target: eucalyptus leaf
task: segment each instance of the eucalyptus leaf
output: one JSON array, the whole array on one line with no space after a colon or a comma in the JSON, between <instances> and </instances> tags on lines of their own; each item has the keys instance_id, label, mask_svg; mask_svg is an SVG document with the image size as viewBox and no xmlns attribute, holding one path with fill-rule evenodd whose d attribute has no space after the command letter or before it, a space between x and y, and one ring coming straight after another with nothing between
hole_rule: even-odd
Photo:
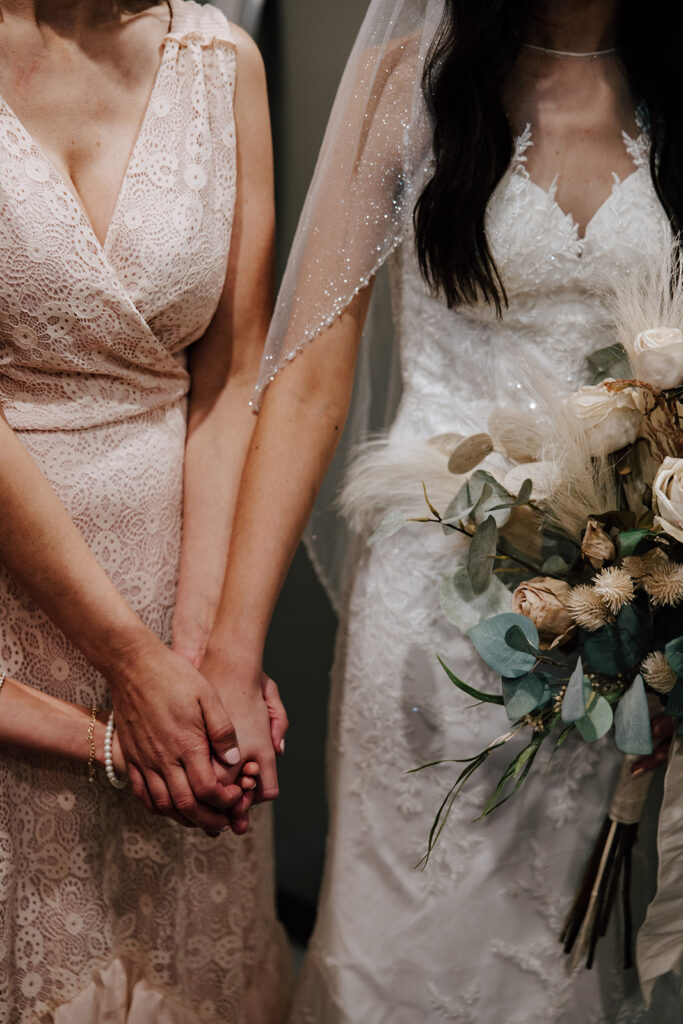
<instances>
[{"instance_id":1,"label":"eucalyptus leaf","mask_svg":"<svg viewBox=\"0 0 683 1024\"><path fill-rule=\"evenodd\" d=\"M683 718L683 677L680 677L677 681L669 695L666 702L666 710L667 714L675 718Z\"/></svg>"},{"instance_id":2,"label":"eucalyptus leaf","mask_svg":"<svg viewBox=\"0 0 683 1024\"><path fill-rule=\"evenodd\" d=\"M681 678L683 675L683 635L666 643L665 651L665 655L668 662L675 674Z\"/></svg>"},{"instance_id":3,"label":"eucalyptus leaf","mask_svg":"<svg viewBox=\"0 0 683 1024\"><path fill-rule=\"evenodd\" d=\"M585 717L586 713L585 684L582 660L580 657L569 679L562 703L561 718L567 724L576 723Z\"/></svg>"},{"instance_id":4,"label":"eucalyptus leaf","mask_svg":"<svg viewBox=\"0 0 683 1024\"><path fill-rule=\"evenodd\" d=\"M615 676L633 669L651 649L651 636L648 609L646 605L633 603L625 606L620 610L614 623L608 624L593 632L583 633L583 649L585 661L593 671Z\"/></svg>"},{"instance_id":5,"label":"eucalyptus leaf","mask_svg":"<svg viewBox=\"0 0 683 1024\"><path fill-rule=\"evenodd\" d=\"M474 594L481 595L486 591L492 579L498 535L498 529L494 518L491 514L476 531L469 546L467 566L467 571Z\"/></svg>"},{"instance_id":6,"label":"eucalyptus leaf","mask_svg":"<svg viewBox=\"0 0 683 1024\"><path fill-rule=\"evenodd\" d=\"M571 571L581 555L580 546L570 537L558 531L545 527L542 533L541 540L543 563L543 571L563 575Z\"/></svg>"},{"instance_id":7,"label":"eucalyptus leaf","mask_svg":"<svg viewBox=\"0 0 683 1024\"><path fill-rule=\"evenodd\" d=\"M642 676L638 674L629 688L623 695L618 703L614 717L615 725L615 741L618 748L625 754L644 756L652 753L653 745L649 709Z\"/></svg>"},{"instance_id":8,"label":"eucalyptus leaf","mask_svg":"<svg viewBox=\"0 0 683 1024\"><path fill-rule=\"evenodd\" d=\"M542 655L539 649L531 645L526 635L516 623L507 632L505 636L505 640L509 647L516 651L530 653L537 659Z\"/></svg>"},{"instance_id":9,"label":"eucalyptus leaf","mask_svg":"<svg viewBox=\"0 0 683 1024\"><path fill-rule=\"evenodd\" d=\"M462 486L444 513L443 522L465 526L472 522L481 522L487 518L492 506L506 504L512 500L512 496L490 473L477 469ZM510 514L509 507L503 507L494 512L494 517L499 528L508 521ZM482 493L487 485L491 492L482 500ZM475 517L474 511L476 507L477 512Z\"/></svg>"},{"instance_id":10,"label":"eucalyptus leaf","mask_svg":"<svg viewBox=\"0 0 683 1024\"><path fill-rule=\"evenodd\" d=\"M632 379L633 373L626 352L621 344L616 343L596 351L587 357L587 361L594 375L592 384L600 384L607 376L616 379Z\"/></svg>"},{"instance_id":11,"label":"eucalyptus leaf","mask_svg":"<svg viewBox=\"0 0 683 1024\"><path fill-rule=\"evenodd\" d=\"M585 741L593 742L606 734L611 727L614 716L610 705L603 696L598 696L591 705L585 717L575 723L577 729Z\"/></svg>"},{"instance_id":12,"label":"eucalyptus leaf","mask_svg":"<svg viewBox=\"0 0 683 1024\"><path fill-rule=\"evenodd\" d=\"M503 679L503 697L507 714L511 721L516 721L531 713L542 706L545 700L547 690L544 680L533 673L517 679Z\"/></svg>"},{"instance_id":13,"label":"eucalyptus leaf","mask_svg":"<svg viewBox=\"0 0 683 1024\"><path fill-rule=\"evenodd\" d=\"M372 545L397 533L408 521L405 513L395 510L388 513L374 532L369 539L368 544Z\"/></svg>"},{"instance_id":14,"label":"eucalyptus leaf","mask_svg":"<svg viewBox=\"0 0 683 1024\"><path fill-rule=\"evenodd\" d=\"M448 667L439 656L438 660L450 680L456 687L470 696L484 703L490 703L500 705L504 705L503 697L495 694L489 694L471 687L458 678Z\"/></svg>"},{"instance_id":15,"label":"eucalyptus leaf","mask_svg":"<svg viewBox=\"0 0 683 1024\"><path fill-rule=\"evenodd\" d=\"M539 636L535 625L525 616L510 612L494 616L480 623L469 631L470 639L486 663L497 673L508 678L516 678L525 675L534 668L536 658L529 653L515 651L506 643L505 636L510 627L516 624L521 628L533 646L538 648Z\"/></svg>"},{"instance_id":16,"label":"eucalyptus leaf","mask_svg":"<svg viewBox=\"0 0 683 1024\"><path fill-rule=\"evenodd\" d=\"M529 503L533 489L533 481L527 477L523 482L518 494L514 501L491 507L489 511L496 511L499 509L509 508L510 509L523 506Z\"/></svg>"},{"instance_id":17,"label":"eucalyptus leaf","mask_svg":"<svg viewBox=\"0 0 683 1024\"><path fill-rule=\"evenodd\" d=\"M511 611L512 594L496 575L492 576L488 587L484 593L478 595L474 593L466 568L461 565L454 574L443 578L440 589L440 605L447 619L465 633L483 620L497 614Z\"/></svg>"}]
</instances>

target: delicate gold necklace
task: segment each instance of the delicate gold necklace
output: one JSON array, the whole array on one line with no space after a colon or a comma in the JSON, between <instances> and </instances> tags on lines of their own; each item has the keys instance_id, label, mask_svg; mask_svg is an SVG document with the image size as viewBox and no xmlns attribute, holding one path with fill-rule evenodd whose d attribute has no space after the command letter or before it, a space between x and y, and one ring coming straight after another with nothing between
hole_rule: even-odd
<instances>
[{"instance_id":1,"label":"delicate gold necklace","mask_svg":"<svg viewBox=\"0 0 683 1024\"><path fill-rule=\"evenodd\" d=\"M616 47L596 51L582 52L564 51L540 46L535 44L527 43L522 43L522 46L528 49L548 55L558 57L593 59L615 54L618 51Z\"/></svg>"}]
</instances>

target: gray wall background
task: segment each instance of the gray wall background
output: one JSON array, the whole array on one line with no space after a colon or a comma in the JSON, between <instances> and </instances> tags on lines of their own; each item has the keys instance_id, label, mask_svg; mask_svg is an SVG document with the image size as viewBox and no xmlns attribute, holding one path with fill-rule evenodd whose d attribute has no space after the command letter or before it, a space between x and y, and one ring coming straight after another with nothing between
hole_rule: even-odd
<instances>
[{"instance_id":1,"label":"gray wall background","mask_svg":"<svg viewBox=\"0 0 683 1024\"><path fill-rule=\"evenodd\" d=\"M291 721L286 754L280 766L281 796L275 809L277 874L279 891L284 895L283 910L295 910L316 903L323 861L326 824L324 754L329 676L336 624L334 615L302 549L295 559L275 615L266 652L266 668L280 685ZM368 0L267 0L259 42L265 59L269 83L274 136L278 225L278 278L282 273L344 64L368 5Z\"/></svg>"}]
</instances>

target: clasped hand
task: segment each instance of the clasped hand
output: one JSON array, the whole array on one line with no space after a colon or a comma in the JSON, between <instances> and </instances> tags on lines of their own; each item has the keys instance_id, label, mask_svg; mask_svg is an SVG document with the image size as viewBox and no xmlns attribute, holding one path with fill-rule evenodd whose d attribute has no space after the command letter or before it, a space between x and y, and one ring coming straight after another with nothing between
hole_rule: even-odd
<instances>
[{"instance_id":1,"label":"clasped hand","mask_svg":"<svg viewBox=\"0 0 683 1024\"><path fill-rule=\"evenodd\" d=\"M222 669L215 658L206 658L199 671L187 659L158 641L148 642L127 653L125 670L108 680L112 694L118 736L133 791L151 813L163 814L188 827L199 827L212 836L229 829L241 835L248 829L248 812L253 802L277 797L277 777L274 752L282 752L288 720L275 683L261 672L248 701L238 687L235 714L231 692L231 716L221 695L226 690Z\"/></svg>"}]
</instances>

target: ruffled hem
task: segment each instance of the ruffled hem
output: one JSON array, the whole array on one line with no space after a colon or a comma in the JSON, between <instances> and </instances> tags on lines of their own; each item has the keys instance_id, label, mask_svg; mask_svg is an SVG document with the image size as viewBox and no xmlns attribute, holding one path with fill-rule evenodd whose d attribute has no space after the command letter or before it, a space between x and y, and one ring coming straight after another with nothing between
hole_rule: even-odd
<instances>
[{"instance_id":1,"label":"ruffled hem","mask_svg":"<svg viewBox=\"0 0 683 1024\"><path fill-rule=\"evenodd\" d=\"M71 1000L40 1019L40 1024L206 1024L215 1022L180 1003L169 994L155 988L141 974L140 966L133 961L117 958L96 971L89 985ZM281 1024L286 1018L291 997L292 965L288 943L283 928L277 924L274 936L261 963L254 971L255 982L245 992L238 1020L232 1021L221 1020L220 1024Z\"/></svg>"},{"instance_id":2,"label":"ruffled hem","mask_svg":"<svg viewBox=\"0 0 683 1024\"><path fill-rule=\"evenodd\" d=\"M171 31L165 36L164 41L176 41L181 47L195 43L202 47L211 47L216 43L223 43L235 48L236 44L231 26L224 14L212 5L201 5L193 0L171 0Z\"/></svg>"}]
</instances>

